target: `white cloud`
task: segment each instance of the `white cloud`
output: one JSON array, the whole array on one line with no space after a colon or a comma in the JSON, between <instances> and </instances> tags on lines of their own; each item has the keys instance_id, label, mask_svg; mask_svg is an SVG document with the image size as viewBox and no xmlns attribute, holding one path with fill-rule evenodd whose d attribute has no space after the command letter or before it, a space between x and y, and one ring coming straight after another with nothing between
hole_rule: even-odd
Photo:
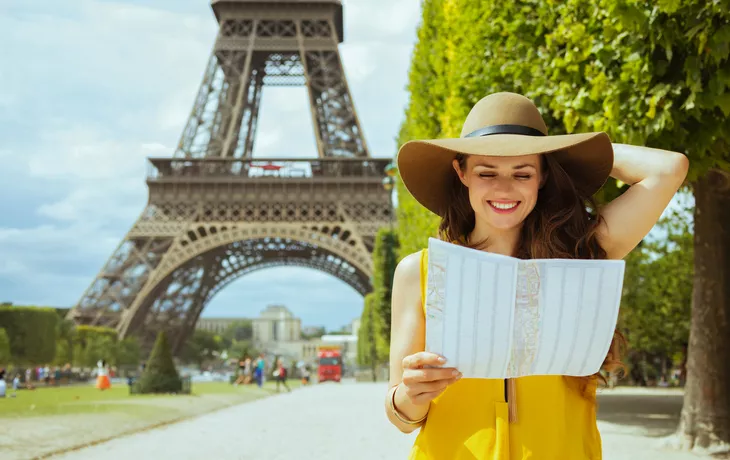
<instances>
[{"instance_id":1,"label":"white cloud","mask_svg":"<svg viewBox=\"0 0 730 460\"><path fill-rule=\"evenodd\" d=\"M410 44L411 36L415 36L415 28L421 17L420 0L351 0L344 2L345 22L345 41L380 41L392 43L398 40L407 40Z\"/></svg>"},{"instance_id":2,"label":"white cloud","mask_svg":"<svg viewBox=\"0 0 730 460\"><path fill-rule=\"evenodd\" d=\"M378 67L376 61L377 60L376 51L373 46L365 43L347 45L345 44L341 45L341 51L344 69L349 83L351 82L357 84L367 79L375 72Z\"/></svg>"}]
</instances>

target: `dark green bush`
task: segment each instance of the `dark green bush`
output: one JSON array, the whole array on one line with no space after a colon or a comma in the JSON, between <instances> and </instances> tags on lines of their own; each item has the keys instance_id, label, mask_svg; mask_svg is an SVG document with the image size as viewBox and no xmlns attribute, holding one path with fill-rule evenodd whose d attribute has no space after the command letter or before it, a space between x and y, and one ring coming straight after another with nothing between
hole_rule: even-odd
<instances>
[{"instance_id":1,"label":"dark green bush","mask_svg":"<svg viewBox=\"0 0 730 460\"><path fill-rule=\"evenodd\" d=\"M182 389L182 381L178 374L173 361L170 347L164 332L160 332L157 337L156 341L146 366L138 382L136 383L138 392L143 394L148 393L179 393Z\"/></svg>"}]
</instances>

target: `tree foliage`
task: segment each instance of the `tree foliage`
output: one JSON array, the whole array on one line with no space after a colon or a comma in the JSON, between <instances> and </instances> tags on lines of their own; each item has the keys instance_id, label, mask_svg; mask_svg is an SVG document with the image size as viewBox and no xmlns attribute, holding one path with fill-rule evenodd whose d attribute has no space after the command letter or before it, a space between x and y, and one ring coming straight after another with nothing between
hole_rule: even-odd
<instances>
[{"instance_id":1,"label":"tree foliage","mask_svg":"<svg viewBox=\"0 0 730 460\"><path fill-rule=\"evenodd\" d=\"M455 0L423 0L422 19L412 59L408 87L410 98L399 137L399 145L411 139L457 137L470 108L482 97L498 91L514 91L530 97L540 108L552 134L601 130L608 132L614 142L642 144L684 152L691 158L693 179L711 167L728 168L730 133L730 68L727 63L730 50L730 1L669 0L657 2L633 0L560 0L511 2ZM435 234L437 219L417 204L399 182L398 215L402 257L426 246L427 237ZM609 199L620 193L620 185L611 180L598 198Z\"/></svg>"},{"instance_id":2,"label":"tree foliage","mask_svg":"<svg viewBox=\"0 0 730 460\"><path fill-rule=\"evenodd\" d=\"M374 309L374 294L370 293L364 297L364 307L361 319L360 327L358 333L358 340L357 359L359 366L368 367L373 370L373 379L375 379L375 368L378 363L378 353L374 320L377 315Z\"/></svg>"},{"instance_id":3,"label":"tree foliage","mask_svg":"<svg viewBox=\"0 0 730 460\"><path fill-rule=\"evenodd\" d=\"M12 306L10 307L0 307L0 327L4 328L9 339L12 364L20 365L33 365L48 364L52 362L56 353L57 324L59 319L54 309L49 308Z\"/></svg>"},{"instance_id":4,"label":"tree foliage","mask_svg":"<svg viewBox=\"0 0 730 460\"><path fill-rule=\"evenodd\" d=\"M373 283L373 331L375 338L378 360L384 362L388 360L391 329L391 303L393 278L398 259L397 254L399 243L396 233L387 228L382 228L377 232L374 246L373 259L374 274Z\"/></svg>"},{"instance_id":5,"label":"tree foliage","mask_svg":"<svg viewBox=\"0 0 730 460\"><path fill-rule=\"evenodd\" d=\"M185 363L195 363L201 368L205 362L215 358L215 353L219 353L226 348L222 337L217 335L213 332L200 329L196 329L186 342L179 357Z\"/></svg>"},{"instance_id":6,"label":"tree foliage","mask_svg":"<svg viewBox=\"0 0 730 460\"><path fill-rule=\"evenodd\" d=\"M182 389L182 382L175 367L173 360L170 346L167 340L165 331L159 333L156 340L148 361L137 385L140 393L179 393Z\"/></svg>"},{"instance_id":7,"label":"tree foliage","mask_svg":"<svg viewBox=\"0 0 730 460\"><path fill-rule=\"evenodd\" d=\"M98 360L103 360L113 366L136 365L140 362L141 350L137 339L131 336L120 341L116 330L112 328L95 326L80 325L75 327L71 333L71 338L72 363L77 366L86 367L95 367ZM57 353L57 364L64 364L69 361L60 361Z\"/></svg>"},{"instance_id":8,"label":"tree foliage","mask_svg":"<svg viewBox=\"0 0 730 460\"><path fill-rule=\"evenodd\" d=\"M225 329L221 335L222 338L227 347L234 343L234 341L249 341L253 339L253 322L249 319L242 319L233 322Z\"/></svg>"},{"instance_id":9,"label":"tree foliage","mask_svg":"<svg viewBox=\"0 0 730 460\"><path fill-rule=\"evenodd\" d=\"M10 364L11 360L10 347L10 342L7 334L4 328L0 328L0 369L6 365Z\"/></svg>"},{"instance_id":10,"label":"tree foliage","mask_svg":"<svg viewBox=\"0 0 730 460\"><path fill-rule=\"evenodd\" d=\"M628 256L619 324L631 346L631 353L672 360L677 364L684 358L684 346L688 343L690 320L693 272L693 241L691 209L680 209L671 212L659 222L657 229L662 235L658 238L646 241Z\"/></svg>"},{"instance_id":11,"label":"tree foliage","mask_svg":"<svg viewBox=\"0 0 730 460\"><path fill-rule=\"evenodd\" d=\"M73 362L73 342L76 334L76 328L74 322L70 320L64 319L59 309L56 309L57 314L59 314L59 321L57 325L57 335L56 354L54 360L54 364L61 366Z\"/></svg>"},{"instance_id":12,"label":"tree foliage","mask_svg":"<svg viewBox=\"0 0 730 460\"><path fill-rule=\"evenodd\" d=\"M377 232L374 246L373 257L374 274L373 281L373 291L365 297L365 303L358 335L358 363L362 365L378 365L387 361L389 355L391 312L392 281L398 258L398 238L396 233L388 228L382 228Z\"/></svg>"}]
</instances>

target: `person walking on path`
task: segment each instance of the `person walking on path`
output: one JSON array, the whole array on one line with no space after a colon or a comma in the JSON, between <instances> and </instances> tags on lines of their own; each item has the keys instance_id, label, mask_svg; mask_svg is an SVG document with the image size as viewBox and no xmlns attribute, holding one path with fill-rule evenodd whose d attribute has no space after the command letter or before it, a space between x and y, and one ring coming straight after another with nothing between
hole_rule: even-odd
<instances>
[{"instance_id":1,"label":"person walking on path","mask_svg":"<svg viewBox=\"0 0 730 460\"><path fill-rule=\"evenodd\" d=\"M105 360L99 360L97 363L97 377L96 388L97 388L103 391L107 389L111 388L111 383L109 375L109 369Z\"/></svg>"},{"instance_id":2,"label":"person walking on path","mask_svg":"<svg viewBox=\"0 0 730 460\"><path fill-rule=\"evenodd\" d=\"M283 385L289 393L291 390L286 381L287 379L287 370L283 363L282 358L278 358L276 365L276 368L274 372L274 376L276 380L276 391L279 392L280 390L280 384L284 384Z\"/></svg>"},{"instance_id":3,"label":"person walking on path","mask_svg":"<svg viewBox=\"0 0 730 460\"><path fill-rule=\"evenodd\" d=\"M259 388L261 388L263 384L264 378L265 362L264 355L262 352L257 359L254 371L254 377Z\"/></svg>"},{"instance_id":4,"label":"person walking on path","mask_svg":"<svg viewBox=\"0 0 730 460\"><path fill-rule=\"evenodd\" d=\"M460 138L409 141L398 152L398 168L405 187L418 202L440 217L439 235L442 240L471 248L524 259L551 258L578 259L622 259L649 233L685 179L689 160L681 153L612 143L606 132L548 136L547 127L537 107L526 97L512 93L495 93L476 103L463 124ZM428 251L422 250L405 257L396 267L393 284L389 390L384 401L389 422L406 434L420 428L409 458L415 460L503 460L548 459L594 460L602 458L601 440L596 421L596 398L597 376L571 377L556 375L522 377L515 379L463 379L460 371L437 354L425 352L425 306ZM621 196L599 208L591 198L610 176L630 186ZM610 372L620 367L621 335L616 332L602 367ZM474 298L475 293L461 293L466 298Z\"/></svg>"}]
</instances>

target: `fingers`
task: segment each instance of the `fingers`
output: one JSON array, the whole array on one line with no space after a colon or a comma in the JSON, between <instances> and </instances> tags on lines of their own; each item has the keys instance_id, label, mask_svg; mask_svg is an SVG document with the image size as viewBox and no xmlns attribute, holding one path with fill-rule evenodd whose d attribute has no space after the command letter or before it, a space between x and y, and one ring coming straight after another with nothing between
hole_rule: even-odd
<instances>
[{"instance_id":1,"label":"fingers","mask_svg":"<svg viewBox=\"0 0 730 460\"><path fill-rule=\"evenodd\" d=\"M402 362L403 369L418 369L427 366L441 366L446 363L445 358L436 354L428 352L419 352L405 357Z\"/></svg>"},{"instance_id":2,"label":"fingers","mask_svg":"<svg viewBox=\"0 0 730 460\"><path fill-rule=\"evenodd\" d=\"M403 374L402 378L404 383L411 384L425 382L431 382L451 379L460 375L461 374L456 368L432 368L428 369L406 369Z\"/></svg>"},{"instance_id":3,"label":"fingers","mask_svg":"<svg viewBox=\"0 0 730 460\"><path fill-rule=\"evenodd\" d=\"M461 377L454 377L454 378L437 382L431 382L418 384L412 387L406 387L405 389L407 397L415 404L424 404L429 402L445 391L446 388L457 381Z\"/></svg>"},{"instance_id":4,"label":"fingers","mask_svg":"<svg viewBox=\"0 0 730 460\"><path fill-rule=\"evenodd\" d=\"M447 380L443 380L435 382L428 382L415 385L412 387L413 389L414 396L423 393L429 393L441 391L459 379L458 377L454 377Z\"/></svg>"},{"instance_id":5,"label":"fingers","mask_svg":"<svg viewBox=\"0 0 730 460\"><path fill-rule=\"evenodd\" d=\"M446 388L444 388L435 392L423 393L410 399L416 405L420 405L425 404L431 401L437 397L444 392Z\"/></svg>"}]
</instances>

